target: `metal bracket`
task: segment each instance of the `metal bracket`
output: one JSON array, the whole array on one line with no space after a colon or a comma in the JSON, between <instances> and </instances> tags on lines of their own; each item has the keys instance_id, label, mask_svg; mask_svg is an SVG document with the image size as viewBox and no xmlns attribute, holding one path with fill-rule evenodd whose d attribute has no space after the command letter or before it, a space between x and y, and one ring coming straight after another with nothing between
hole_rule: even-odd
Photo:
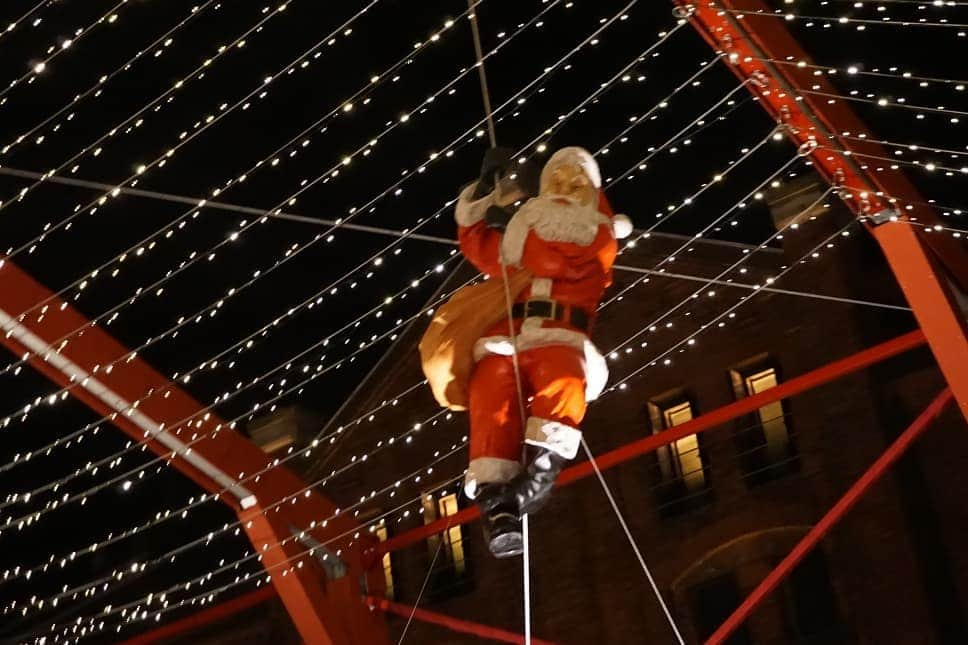
<instances>
[{"instance_id":1,"label":"metal bracket","mask_svg":"<svg viewBox=\"0 0 968 645\"><path fill-rule=\"evenodd\" d=\"M875 213L867 215L865 219L876 226L892 221L897 221L900 217L900 213L897 209L891 208L885 208Z\"/></svg>"}]
</instances>

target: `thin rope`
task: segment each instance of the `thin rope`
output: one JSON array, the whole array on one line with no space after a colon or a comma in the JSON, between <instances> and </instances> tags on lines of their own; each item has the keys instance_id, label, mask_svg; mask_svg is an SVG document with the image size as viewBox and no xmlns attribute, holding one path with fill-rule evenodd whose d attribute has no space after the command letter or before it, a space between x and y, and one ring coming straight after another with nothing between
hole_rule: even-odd
<instances>
[{"instance_id":1,"label":"thin rope","mask_svg":"<svg viewBox=\"0 0 968 645\"><path fill-rule=\"evenodd\" d=\"M450 526L449 520L443 533L440 537L433 557L431 561L417 597L412 607L407 621L399 639L397 645L402 645L406 636L415 614L424 594L429 581L434 569L435 564L440 553L444 540L448 534Z\"/></svg>"},{"instance_id":2,"label":"thin rope","mask_svg":"<svg viewBox=\"0 0 968 645\"><path fill-rule=\"evenodd\" d=\"M593 454L583 436L581 443L608 500L632 548L639 563L649 582L667 620L680 645L686 644L677 625L637 544L614 498L612 493L599 468Z\"/></svg>"},{"instance_id":3,"label":"thin rope","mask_svg":"<svg viewBox=\"0 0 968 645\"><path fill-rule=\"evenodd\" d=\"M516 393L520 418L521 432L525 432L526 416L513 316L513 307L509 283L509 278L502 244L499 244L499 256L511 348L512 363L516 386ZM469 16L484 109L491 148L497 148L497 139L484 63L480 36L474 0L468 0ZM528 518L526 513L522 518L523 558L522 562L525 645L531 645L530 564ZM500 194L500 178L496 172L494 184L496 193ZM522 445L522 458L526 455Z\"/></svg>"}]
</instances>

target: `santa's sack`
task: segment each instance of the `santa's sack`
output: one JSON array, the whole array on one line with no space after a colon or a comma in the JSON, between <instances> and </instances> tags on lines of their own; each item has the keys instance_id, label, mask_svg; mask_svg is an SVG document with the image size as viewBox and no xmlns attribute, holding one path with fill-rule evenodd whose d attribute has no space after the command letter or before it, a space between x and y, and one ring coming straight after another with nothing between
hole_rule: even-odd
<instances>
[{"instance_id":1,"label":"santa's sack","mask_svg":"<svg viewBox=\"0 0 968 645\"><path fill-rule=\"evenodd\" d=\"M473 350L474 343L496 324L508 316L503 281L499 276L476 284L463 287L436 311L430 324L419 344L422 367L435 398L441 406L455 411L466 410L468 405L468 382L474 365ZM512 301L531 281L531 273L521 270L510 274L508 284Z\"/></svg>"}]
</instances>

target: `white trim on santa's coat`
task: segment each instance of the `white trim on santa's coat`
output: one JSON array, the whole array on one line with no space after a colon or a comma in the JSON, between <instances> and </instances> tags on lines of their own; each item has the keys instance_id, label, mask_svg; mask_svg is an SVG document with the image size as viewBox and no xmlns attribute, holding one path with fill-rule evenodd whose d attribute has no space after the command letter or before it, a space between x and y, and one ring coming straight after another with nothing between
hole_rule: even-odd
<instances>
[{"instance_id":1,"label":"white trim on santa's coat","mask_svg":"<svg viewBox=\"0 0 968 645\"><path fill-rule=\"evenodd\" d=\"M527 421L525 437L525 442L530 445L540 447L555 453L562 457L570 460L575 458L581 441L582 433L578 429L558 421L532 416Z\"/></svg>"},{"instance_id":2,"label":"white trim on santa's coat","mask_svg":"<svg viewBox=\"0 0 968 645\"><path fill-rule=\"evenodd\" d=\"M520 265L527 236L532 231L541 239L553 242L568 242L588 247L595 239L602 224L612 230L611 219L592 206L583 206L566 197L551 195L543 195L531 199L524 203L512 217L506 228L502 242L502 252L506 263L510 265Z\"/></svg>"},{"instance_id":3,"label":"white trim on santa's coat","mask_svg":"<svg viewBox=\"0 0 968 645\"><path fill-rule=\"evenodd\" d=\"M516 337L516 346L519 353L545 346L564 346L571 347L582 353L586 380L586 401L596 400L603 390L608 380L608 367L603 355L585 334L566 328L541 326L545 319L532 317L525 319ZM474 346L474 360L478 361L488 355L511 356L513 352L510 338L506 336L486 336L477 340Z\"/></svg>"},{"instance_id":4,"label":"white trim on santa's coat","mask_svg":"<svg viewBox=\"0 0 968 645\"><path fill-rule=\"evenodd\" d=\"M479 457L470 461L465 477L464 491L469 499L475 498L480 485L492 483L506 483L510 481L522 471L522 466L518 461L492 457Z\"/></svg>"}]
</instances>

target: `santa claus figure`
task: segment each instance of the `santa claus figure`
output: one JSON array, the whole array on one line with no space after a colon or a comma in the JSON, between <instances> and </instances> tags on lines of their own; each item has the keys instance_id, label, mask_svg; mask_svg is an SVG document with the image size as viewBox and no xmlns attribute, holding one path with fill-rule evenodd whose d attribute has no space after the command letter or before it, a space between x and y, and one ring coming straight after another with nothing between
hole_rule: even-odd
<instances>
[{"instance_id":1,"label":"santa claus figure","mask_svg":"<svg viewBox=\"0 0 968 645\"><path fill-rule=\"evenodd\" d=\"M555 152L541 170L537 196L527 200L513 213L497 204L505 202L495 193L495 182L520 170L507 153L495 148L486 155L479 180L462 191L456 209L460 248L467 260L494 280L502 280L502 263L519 284L522 271L531 278L514 297L511 320L502 319L473 344L474 364L467 387L467 404L470 420L470 461L465 482L465 493L479 504L489 549L498 557L510 557L523 552L520 516L537 511L547 500L562 466L577 455L581 440L580 425L588 402L600 395L607 378L606 362L589 337L597 306L611 280L611 270L617 251L616 239L631 232L631 224L625 216L613 216L602 193L600 169L590 152L571 146ZM512 354L516 348L525 414L522 421ZM527 447L522 465L522 442Z\"/></svg>"}]
</instances>

